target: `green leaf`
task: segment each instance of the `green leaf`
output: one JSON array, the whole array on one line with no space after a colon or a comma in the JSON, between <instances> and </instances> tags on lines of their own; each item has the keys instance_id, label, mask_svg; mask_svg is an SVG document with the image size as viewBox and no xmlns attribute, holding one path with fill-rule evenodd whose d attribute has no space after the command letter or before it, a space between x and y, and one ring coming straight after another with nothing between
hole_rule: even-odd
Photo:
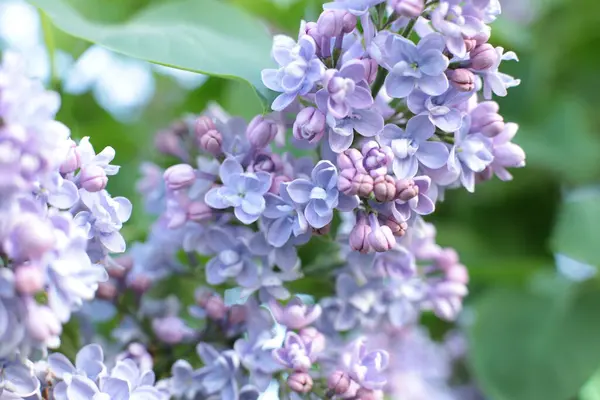
<instances>
[{"instance_id":1,"label":"green leaf","mask_svg":"<svg viewBox=\"0 0 600 400\"><path fill-rule=\"evenodd\" d=\"M475 305L476 319L469 332L471 343L470 364L486 395L497 400L564 400L572 398L600 365L600 321L597 317L597 309L600 302L600 293L585 286L576 286L557 279L542 281L538 279L535 285L526 291L514 289L496 289L483 296Z\"/></svg>"},{"instance_id":2,"label":"green leaf","mask_svg":"<svg viewBox=\"0 0 600 400\"><path fill-rule=\"evenodd\" d=\"M598 250L598 240L600 237L600 188L587 188L574 191L566 198L561 207L556 225L552 236L551 245L554 252L565 254L574 259L596 266L600 265L600 253Z\"/></svg>"},{"instance_id":3,"label":"green leaf","mask_svg":"<svg viewBox=\"0 0 600 400\"><path fill-rule=\"evenodd\" d=\"M186 0L153 5L142 11L125 23L108 25L95 21L87 20L64 0L30 0L33 4L42 9L58 28L69 34L100 45L118 53L155 63L190 71L228 78L244 80L252 84L263 98L270 95L268 91L261 82L261 70L272 65L270 55L272 39L266 28L251 16L224 1L216 0Z\"/></svg>"},{"instance_id":4,"label":"green leaf","mask_svg":"<svg viewBox=\"0 0 600 400\"><path fill-rule=\"evenodd\" d=\"M595 375L588 381L582 389L579 394L579 400L600 400L600 371L597 371Z\"/></svg>"}]
</instances>

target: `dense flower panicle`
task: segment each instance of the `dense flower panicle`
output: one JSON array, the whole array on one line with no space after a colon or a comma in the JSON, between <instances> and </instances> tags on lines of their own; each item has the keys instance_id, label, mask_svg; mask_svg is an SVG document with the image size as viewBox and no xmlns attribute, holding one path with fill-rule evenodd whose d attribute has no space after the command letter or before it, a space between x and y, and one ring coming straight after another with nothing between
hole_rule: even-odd
<instances>
[{"instance_id":1,"label":"dense flower panicle","mask_svg":"<svg viewBox=\"0 0 600 400\"><path fill-rule=\"evenodd\" d=\"M250 121L230 116L212 103L201 115L189 116L156 135L157 150L180 161L174 165L144 164L138 188L148 212L157 216L144 242L135 243L128 254L115 260L109 255L126 250L121 230L132 214L131 202L106 192L107 180L120 169L112 163L116 153L110 146L96 154L88 138L73 142L67 128L54 120L59 98L21 75L17 60L7 55L0 71L0 170L4 178L0 186L0 254L0 396L40 397L43 389L51 399L161 399L255 400L276 381L291 398L381 399L387 396L408 398L455 398L447 381L450 356L416 327L422 313L431 312L445 320L457 319L470 276L454 250L437 245L435 227L425 221L448 190L462 187L473 193L477 184L495 176L510 181L508 169L525 166L525 152L511 141L519 126L505 121L491 96L505 96L519 81L499 71L502 61L517 59L515 54L490 44L490 26L501 12L498 0L336 0L326 3L318 21L301 23L298 38L275 36L272 54L277 66L262 72L264 86L278 93L271 107L275 113L256 116ZM59 353L51 354L45 367L24 361L31 352L58 346L63 324L83 306L82 320L98 318L101 310L118 319L111 346L85 345L72 362ZM179 275L184 280L199 280L192 305L182 292L156 298L170 278ZM330 287L334 293L318 299L290 291L305 276ZM179 354L195 345L200 362ZM310 255L315 242L323 243L326 249Z\"/></svg>"}]
</instances>

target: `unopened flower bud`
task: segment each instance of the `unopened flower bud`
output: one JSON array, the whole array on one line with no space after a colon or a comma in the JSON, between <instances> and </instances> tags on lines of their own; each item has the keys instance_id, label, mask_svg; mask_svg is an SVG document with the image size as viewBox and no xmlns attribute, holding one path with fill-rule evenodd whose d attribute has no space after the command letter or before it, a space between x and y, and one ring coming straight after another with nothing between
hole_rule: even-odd
<instances>
[{"instance_id":1,"label":"unopened flower bud","mask_svg":"<svg viewBox=\"0 0 600 400\"><path fill-rule=\"evenodd\" d=\"M98 284L98 288L96 292L96 298L102 299L105 300L113 300L117 295L117 289L115 285L110 282L102 282Z\"/></svg>"},{"instance_id":2,"label":"unopened flower bud","mask_svg":"<svg viewBox=\"0 0 600 400\"><path fill-rule=\"evenodd\" d=\"M224 303L221 297L217 295L211 295L206 301L204 305L207 314L211 319L216 320L222 320L225 316L227 312L227 307Z\"/></svg>"},{"instance_id":3,"label":"unopened flower bud","mask_svg":"<svg viewBox=\"0 0 600 400\"><path fill-rule=\"evenodd\" d=\"M474 90L475 86L475 75L467 69L461 68L454 70L448 70L447 73L449 79L451 83L456 89L460 91L467 92Z\"/></svg>"},{"instance_id":4,"label":"unopened flower bud","mask_svg":"<svg viewBox=\"0 0 600 400\"><path fill-rule=\"evenodd\" d=\"M299 335L304 342L305 343L311 343L311 354L317 354L321 352L325 349L325 338L323 334L319 332L316 328L312 327L307 327L299 330Z\"/></svg>"},{"instance_id":5,"label":"unopened flower bud","mask_svg":"<svg viewBox=\"0 0 600 400\"><path fill-rule=\"evenodd\" d=\"M342 371L337 370L330 374L327 380L328 384L328 388L336 395L342 395L347 393L350 387L351 383L351 379L348 374Z\"/></svg>"},{"instance_id":6,"label":"unopened flower bud","mask_svg":"<svg viewBox=\"0 0 600 400\"><path fill-rule=\"evenodd\" d=\"M385 176L380 176L375 179L373 185L373 190L376 200L380 202L389 202L393 200L396 196L396 187L394 178L389 175L383 175Z\"/></svg>"},{"instance_id":7,"label":"unopened flower bud","mask_svg":"<svg viewBox=\"0 0 600 400\"><path fill-rule=\"evenodd\" d=\"M488 42L490 38L491 34L491 27L485 24L485 28L472 37L476 42L477 45L481 45Z\"/></svg>"},{"instance_id":8,"label":"unopened flower bud","mask_svg":"<svg viewBox=\"0 0 600 400\"><path fill-rule=\"evenodd\" d=\"M275 137L277 135L278 129L276 122L271 120L265 119L263 116L259 115L252 119L246 131L246 135L251 145L258 149L261 149L267 146Z\"/></svg>"},{"instance_id":9,"label":"unopened flower bud","mask_svg":"<svg viewBox=\"0 0 600 400\"><path fill-rule=\"evenodd\" d=\"M45 342L59 336L62 331L62 325L56 316L56 315L49 307L42 305L36 305L38 304L28 307L27 320L27 333L34 339L38 341Z\"/></svg>"},{"instance_id":10,"label":"unopened flower bud","mask_svg":"<svg viewBox=\"0 0 600 400\"><path fill-rule=\"evenodd\" d=\"M359 173L353 169L343 169L339 177L338 184L338 189L343 193L347 195L358 195L362 197L369 197L373 190L373 178L369 175L363 173Z\"/></svg>"},{"instance_id":11,"label":"unopened flower bud","mask_svg":"<svg viewBox=\"0 0 600 400\"><path fill-rule=\"evenodd\" d=\"M9 257L14 260L38 259L53 247L55 243L55 235L51 226L45 221L40 219L35 215L28 213L16 216L16 221L11 227L10 233L4 242L4 250Z\"/></svg>"},{"instance_id":12,"label":"unopened flower bud","mask_svg":"<svg viewBox=\"0 0 600 400\"><path fill-rule=\"evenodd\" d=\"M79 182L82 188L89 192L97 192L103 190L107 186L108 178L103 168L97 165L91 164L82 168L81 172L79 176Z\"/></svg>"},{"instance_id":13,"label":"unopened flower bud","mask_svg":"<svg viewBox=\"0 0 600 400\"><path fill-rule=\"evenodd\" d=\"M326 119L324 114L316 108L308 107L300 111L297 116L293 126L293 134L296 139L301 140L305 140L310 143L314 143L321 140L325 132L326 124Z\"/></svg>"},{"instance_id":14,"label":"unopened flower bud","mask_svg":"<svg viewBox=\"0 0 600 400\"><path fill-rule=\"evenodd\" d=\"M457 253L454 249L450 248L443 248L436 257L435 260L438 267L443 270L447 270L455 265L459 262L459 258Z\"/></svg>"},{"instance_id":15,"label":"unopened flower bud","mask_svg":"<svg viewBox=\"0 0 600 400\"><path fill-rule=\"evenodd\" d=\"M348 12L346 12L343 16L343 21L342 26L343 24L342 32L345 33L351 33L356 28L357 22L357 17L354 15Z\"/></svg>"},{"instance_id":16,"label":"unopened flower bud","mask_svg":"<svg viewBox=\"0 0 600 400\"><path fill-rule=\"evenodd\" d=\"M194 183L196 179L196 175L194 169L188 164L177 164L166 169L163 175L168 189L175 190L180 190L189 187Z\"/></svg>"},{"instance_id":17,"label":"unopened flower bud","mask_svg":"<svg viewBox=\"0 0 600 400\"><path fill-rule=\"evenodd\" d=\"M314 41L316 45L317 51L317 55L321 56L320 55L321 49L321 44L323 41L323 35L320 34L318 30L318 26L316 22L308 22L303 25L303 30L306 35L311 37ZM329 39L326 40L329 41Z\"/></svg>"},{"instance_id":18,"label":"unopened flower bud","mask_svg":"<svg viewBox=\"0 0 600 400\"><path fill-rule=\"evenodd\" d=\"M397 0L394 2L392 2L394 10L397 14L410 18L417 18L423 12L424 6L424 0Z\"/></svg>"},{"instance_id":19,"label":"unopened flower bud","mask_svg":"<svg viewBox=\"0 0 600 400\"><path fill-rule=\"evenodd\" d=\"M129 285L136 293L141 294L145 293L146 291L150 289L152 283L151 279L145 276L141 275L137 276L130 281Z\"/></svg>"},{"instance_id":20,"label":"unopened flower bud","mask_svg":"<svg viewBox=\"0 0 600 400\"><path fill-rule=\"evenodd\" d=\"M288 377L287 382L289 388L295 392L300 393L307 393L311 391L313 386L313 381L311 377L308 373L304 372L294 372Z\"/></svg>"},{"instance_id":21,"label":"unopened flower bud","mask_svg":"<svg viewBox=\"0 0 600 400\"><path fill-rule=\"evenodd\" d=\"M370 226L372 231L368 237L368 241L371 248L377 252L385 252L390 250L396 245L396 240L390 228L387 225L381 226L377 218L374 214L370 214L369 217Z\"/></svg>"},{"instance_id":22,"label":"unopened flower bud","mask_svg":"<svg viewBox=\"0 0 600 400\"><path fill-rule=\"evenodd\" d=\"M14 281L16 290L20 293L26 295L32 295L40 291L44 288L45 281L44 274L40 268L36 265L30 264L28 265L22 265L17 267L14 274Z\"/></svg>"},{"instance_id":23,"label":"unopened flower bud","mask_svg":"<svg viewBox=\"0 0 600 400\"><path fill-rule=\"evenodd\" d=\"M338 155L337 160L338 167L340 170L349 169L356 169L360 165L362 165L363 156L361 152L355 148L351 148L346 150Z\"/></svg>"},{"instance_id":24,"label":"unopened flower bud","mask_svg":"<svg viewBox=\"0 0 600 400\"><path fill-rule=\"evenodd\" d=\"M163 154L177 157L183 159L187 159L187 153L183 147L180 138L173 132L169 130L165 130L158 133L155 138L155 146L159 152Z\"/></svg>"},{"instance_id":25,"label":"unopened flower bud","mask_svg":"<svg viewBox=\"0 0 600 400\"><path fill-rule=\"evenodd\" d=\"M378 71L379 66L376 60L371 58L366 58L361 60L362 63L365 69L365 80L366 80L368 84L372 84L376 79Z\"/></svg>"},{"instance_id":26,"label":"unopened flower bud","mask_svg":"<svg viewBox=\"0 0 600 400\"><path fill-rule=\"evenodd\" d=\"M488 137L493 137L501 133L504 129L505 125L503 117L498 113L499 107L497 103L493 101L486 101L477 105L470 113L471 119L470 133L481 133Z\"/></svg>"},{"instance_id":27,"label":"unopened flower bud","mask_svg":"<svg viewBox=\"0 0 600 400\"><path fill-rule=\"evenodd\" d=\"M349 236L349 242L352 249L361 253L368 253L370 250L370 246L368 240L368 238L371 232L371 228L367 221L366 215L362 211L358 211L357 220L356 224L353 228Z\"/></svg>"},{"instance_id":28,"label":"unopened flower bud","mask_svg":"<svg viewBox=\"0 0 600 400\"><path fill-rule=\"evenodd\" d=\"M238 305L234 305L229 308L228 313L228 323L231 325L237 325L242 323L246 321L247 315L247 310L245 306Z\"/></svg>"},{"instance_id":29,"label":"unopened flower bud","mask_svg":"<svg viewBox=\"0 0 600 400\"><path fill-rule=\"evenodd\" d=\"M360 388L356 393L355 399L358 400L378 400L378 397L374 391L364 388Z\"/></svg>"},{"instance_id":30,"label":"unopened flower bud","mask_svg":"<svg viewBox=\"0 0 600 400\"><path fill-rule=\"evenodd\" d=\"M404 236L408 228L408 224L405 222L400 222L396 221L393 217L387 217L380 215L379 218L380 223L389 227L392 232L394 236L400 237Z\"/></svg>"},{"instance_id":31,"label":"unopened flower bud","mask_svg":"<svg viewBox=\"0 0 600 400\"><path fill-rule=\"evenodd\" d=\"M494 47L487 43L478 46L470 52L470 56L471 60L470 65L472 69L479 70L486 70L492 67L496 63L498 59L498 55Z\"/></svg>"},{"instance_id":32,"label":"unopened flower bud","mask_svg":"<svg viewBox=\"0 0 600 400\"><path fill-rule=\"evenodd\" d=\"M268 192L278 195L280 194L280 186L282 183L289 182L292 180L288 176L282 175L276 175L278 176L274 176L272 180L272 184Z\"/></svg>"},{"instance_id":33,"label":"unopened flower bud","mask_svg":"<svg viewBox=\"0 0 600 400\"><path fill-rule=\"evenodd\" d=\"M195 123L195 129L194 133L197 141L203 136L210 130L216 130L216 126L211 118L207 116L200 116Z\"/></svg>"},{"instance_id":34,"label":"unopened flower bud","mask_svg":"<svg viewBox=\"0 0 600 400\"><path fill-rule=\"evenodd\" d=\"M223 139L221 133L216 130L210 130L204 135L200 138L198 143L200 149L215 156L221 154L222 148L221 149Z\"/></svg>"},{"instance_id":35,"label":"unopened flower bud","mask_svg":"<svg viewBox=\"0 0 600 400\"><path fill-rule=\"evenodd\" d=\"M474 49L477 45L477 41L475 39L471 38L465 38L464 41L467 53Z\"/></svg>"},{"instance_id":36,"label":"unopened flower bud","mask_svg":"<svg viewBox=\"0 0 600 400\"><path fill-rule=\"evenodd\" d=\"M80 157L77 151L77 145L72 139L68 139L69 147L67 155L60 167L60 173L65 174L73 172L79 168L81 164Z\"/></svg>"},{"instance_id":37,"label":"unopened flower bud","mask_svg":"<svg viewBox=\"0 0 600 400\"><path fill-rule=\"evenodd\" d=\"M415 197L420 193L418 188L412 179L400 179L396 181L396 193L397 199L404 201L408 201Z\"/></svg>"},{"instance_id":38,"label":"unopened flower bud","mask_svg":"<svg viewBox=\"0 0 600 400\"><path fill-rule=\"evenodd\" d=\"M446 270L446 279L450 281L459 283L467 285L469 281L469 276L467 268L463 265L458 263L451 267Z\"/></svg>"},{"instance_id":39,"label":"unopened flower bud","mask_svg":"<svg viewBox=\"0 0 600 400\"><path fill-rule=\"evenodd\" d=\"M207 220L211 218L213 214L212 209L203 202L193 202L188 205L187 210L187 215L190 220L196 222L202 222Z\"/></svg>"},{"instance_id":40,"label":"unopened flower bud","mask_svg":"<svg viewBox=\"0 0 600 400\"><path fill-rule=\"evenodd\" d=\"M328 37L335 37L341 35L344 29L344 17L347 12L343 10L330 9L328 10L324 10L319 17L317 23L317 28L320 35Z\"/></svg>"}]
</instances>

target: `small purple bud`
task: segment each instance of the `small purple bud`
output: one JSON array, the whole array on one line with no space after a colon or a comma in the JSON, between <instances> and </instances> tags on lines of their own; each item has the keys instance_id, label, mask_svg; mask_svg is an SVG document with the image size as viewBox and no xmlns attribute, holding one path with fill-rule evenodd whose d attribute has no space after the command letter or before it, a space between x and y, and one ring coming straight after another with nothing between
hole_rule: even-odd
<instances>
[{"instance_id":1,"label":"small purple bud","mask_svg":"<svg viewBox=\"0 0 600 400\"><path fill-rule=\"evenodd\" d=\"M187 215L190 220L196 222L201 222L205 221L209 219L213 216L213 212L211 208L204 203L200 202L191 202L187 207Z\"/></svg>"},{"instance_id":2,"label":"small purple bud","mask_svg":"<svg viewBox=\"0 0 600 400\"><path fill-rule=\"evenodd\" d=\"M359 211L357 217L357 221L349 236L349 242L352 250L365 254L370 251L370 246L368 240L368 238L371 232L371 228L367 222L367 218L363 211Z\"/></svg>"},{"instance_id":3,"label":"small purple bud","mask_svg":"<svg viewBox=\"0 0 600 400\"><path fill-rule=\"evenodd\" d=\"M96 292L96 298L111 301L116 298L116 297L118 293L117 289L115 285L109 282L102 282L98 284L98 288Z\"/></svg>"},{"instance_id":4,"label":"small purple bud","mask_svg":"<svg viewBox=\"0 0 600 400\"><path fill-rule=\"evenodd\" d=\"M188 329L182 320L174 316L168 316L163 318L157 318L152 321L152 329L159 340L172 345L180 343L185 339Z\"/></svg>"},{"instance_id":5,"label":"small purple bud","mask_svg":"<svg viewBox=\"0 0 600 400\"><path fill-rule=\"evenodd\" d=\"M196 179L196 175L194 169L190 165L186 164L177 164L166 169L163 175L165 181L168 189L173 190L180 190L189 187L194 183Z\"/></svg>"},{"instance_id":6,"label":"small purple bud","mask_svg":"<svg viewBox=\"0 0 600 400\"><path fill-rule=\"evenodd\" d=\"M223 139L221 133L216 130L210 130L204 135L199 139L199 145L200 149L215 156L219 156L222 152L222 147L221 149Z\"/></svg>"},{"instance_id":7,"label":"small purple bud","mask_svg":"<svg viewBox=\"0 0 600 400\"><path fill-rule=\"evenodd\" d=\"M364 157L362 164L364 166L364 170L368 172L373 178L376 178L387 174L388 167L394 158L393 150L388 146L381 146L375 141L371 140L364 144L361 150Z\"/></svg>"},{"instance_id":8,"label":"small purple bud","mask_svg":"<svg viewBox=\"0 0 600 400\"><path fill-rule=\"evenodd\" d=\"M360 388L357 392L355 398L357 400L379 400L379 398L373 390L371 390L364 388Z\"/></svg>"},{"instance_id":9,"label":"small purple bud","mask_svg":"<svg viewBox=\"0 0 600 400\"><path fill-rule=\"evenodd\" d=\"M471 111L471 123L470 132L474 133L478 132L483 134L488 137L493 137L501 133L504 129L505 125L503 117L498 113L499 107L497 103L493 101L487 101L479 104Z\"/></svg>"},{"instance_id":10,"label":"small purple bud","mask_svg":"<svg viewBox=\"0 0 600 400\"><path fill-rule=\"evenodd\" d=\"M294 372L288 377L287 382L289 388L295 392L300 393L309 393L312 389L313 385L313 381L311 377L308 373L304 372Z\"/></svg>"},{"instance_id":11,"label":"small purple bud","mask_svg":"<svg viewBox=\"0 0 600 400\"><path fill-rule=\"evenodd\" d=\"M227 307L224 303L222 298L217 295L212 295L205 301L204 307L208 316L212 319L217 321L222 320L225 316L227 312Z\"/></svg>"},{"instance_id":12,"label":"small purple bud","mask_svg":"<svg viewBox=\"0 0 600 400\"><path fill-rule=\"evenodd\" d=\"M71 173L78 169L81 164L80 157L77 151L77 144L71 139L69 139L69 149L66 157L60 167L60 173L64 174Z\"/></svg>"},{"instance_id":13,"label":"small purple bud","mask_svg":"<svg viewBox=\"0 0 600 400\"><path fill-rule=\"evenodd\" d=\"M348 374L340 370L336 370L328 376L327 383L328 381L328 387L334 394L339 395L343 395L347 393L350 388L351 384L351 379Z\"/></svg>"},{"instance_id":14,"label":"small purple bud","mask_svg":"<svg viewBox=\"0 0 600 400\"><path fill-rule=\"evenodd\" d=\"M44 342L54 337L58 337L62 332L62 325L54 313L49 307L42 305L35 305L28 307L27 324L27 330L33 339Z\"/></svg>"},{"instance_id":15,"label":"small purple bud","mask_svg":"<svg viewBox=\"0 0 600 400\"><path fill-rule=\"evenodd\" d=\"M323 35L321 35L318 31L318 26L316 22L307 22L303 27L304 33L312 38L316 44L317 50L317 55L321 56L320 55L321 51L321 44L323 41ZM325 42L327 43L330 41L328 40Z\"/></svg>"},{"instance_id":16,"label":"small purple bud","mask_svg":"<svg viewBox=\"0 0 600 400\"><path fill-rule=\"evenodd\" d=\"M124 277L128 271L129 271L133 268L134 262L133 258L129 255L121 255L121 256L113 258L114 263L117 265L113 268L108 269L108 273L111 278L120 279Z\"/></svg>"},{"instance_id":17,"label":"small purple bud","mask_svg":"<svg viewBox=\"0 0 600 400\"><path fill-rule=\"evenodd\" d=\"M149 277L141 275L134 277L130 283L129 281L129 285L137 294L142 294L149 290L152 285L152 281Z\"/></svg>"},{"instance_id":18,"label":"small purple bud","mask_svg":"<svg viewBox=\"0 0 600 400\"><path fill-rule=\"evenodd\" d=\"M79 182L82 188L89 192L97 192L105 189L108 181L108 178L103 168L99 166L94 164L89 164L91 165L84 166L81 170L79 178Z\"/></svg>"},{"instance_id":19,"label":"small purple bud","mask_svg":"<svg viewBox=\"0 0 600 400\"><path fill-rule=\"evenodd\" d=\"M457 253L454 249L450 248L443 248L435 258L436 263L439 268L443 270L446 270L452 267L459 262L459 258Z\"/></svg>"},{"instance_id":20,"label":"small purple bud","mask_svg":"<svg viewBox=\"0 0 600 400\"><path fill-rule=\"evenodd\" d=\"M266 152L267 151L262 151L255 155L254 159L248 167L248 172L256 172L261 171L265 172L272 173L280 172L283 168L283 163L281 158L279 154Z\"/></svg>"},{"instance_id":21,"label":"small purple bud","mask_svg":"<svg viewBox=\"0 0 600 400\"><path fill-rule=\"evenodd\" d=\"M481 45L488 42L490 38L491 34L491 30L489 26L486 26L486 29L484 29L476 34L476 35L472 37L476 42L477 45Z\"/></svg>"},{"instance_id":22,"label":"small purple bud","mask_svg":"<svg viewBox=\"0 0 600 400\"><path fill-rule=\"evenodd\" d=\"M369 214L369 220L372 232L368 236L369 245L377 252L384 252L388 251L393 248L396 244L396 240L390 228L387 225L381 226L377 218L374 214Z\"/></svg>"},{"instance_id":23,"label":"small purple bud","mask_svg":"<svg viewBox=\"0 0 600 400\"><path fill-rule=\"evenodd\" d=\"M397 0L392 2L394 10L397 14L410 18L418 18L423 11L424 7L424 0Z\"/></svg>"},{"instance_id":24,"label":"small purple bud","mask_svg":"<svg viewBox=\"0 0 600 400\"><path fill-rule=\"evenodd\" d=\"M464 41L467 53L474 49L477 45L477 43L476 39L472 38L465 38Z\"/></svg>"},{"instance_id":25,"label":"small purple bud","mask_svg":"<svg viewBox=\"0 0 600 400\"><path fill-rule=\"evenodd\" d=\"M180 138L176 134L170 130L163 130L165 131L158 132L155 138L155 146L159 152L163 154L177 157L181 159L187 159L187 154L185 150L182 145Z\"/></svg>"},{"instance_id":26,"label":"small purple bud","mask_svg":"<svg viewBox=\"0 0 600 400\"><path fill-rule=\"evenodd\" d=\"M356 28L357 24L357 17L354 15L348 12L346 12L343 16L343 21L342 26L343 24L342 32L345 33L351 33Z\"/></svg>"},{"instance_id":27,"label":"small purple bud","mask_svg":"<svg viewBox=\"0 0 600 400\"><path fill-rule=\"evenodd\" d=\"M280 194L280 185L283 183L293 181L288 176L282 175L278 175L273 177L272 184L268 192L278 195Z\"/></svg>"},{"instance_id":28,"label":"small purple bud","mask_svg":"<svg viewBox=\"0 0 600 400\"><path fill-rule=\"evenodd\" d=\"M396 187L397 199L401 200L406 202L415 197L419 194L419 190L415 183L412 179L400 179L396 181Z\"/></svg>"},{"instance_id":29,"label":"small purple bud","mask_svg":"<svg viewBox=\"0 0 600 400\"><path fill-rule=\"evenodd\" d=\"M498 59L498 55L496 51L493 46L487 43L478 46L470 52L470 62L471 68L481 71L482 70L486 70L492 67L496 63Z\"/></svg>"},{"instance_id":30,"label":"small purple bud","mask_svg":"<svg viewBox=\"0 0 600 400\"><path fill-rule=\"evenodd\" d=\"M451 83L456 89L460 91L467 92L474 90L475 86L475 76L472 72L467 69L460 68L455 70L448 70L447 73L449 79Z\"/></svg>"},{"instance_id":31,"label":"small purple bud","mask_svg":"<svg viewBox=\"0 0 600 400\"><path fill-rule=\"evenodd\" d=\"M344 27L344 15L348 12L341 10L330 9L322 12L318 19L317 24L317 28L320 35L328 37L335 37L341 35L343 31Z\"/></svg>"},{"instance_id":32,"label":"small purple bud","mask_svg":"<svg viewBox=\"0 0 600 400\"><path fill-rule=\"evenodd\" d=\"M37 265L27 264L29 265L22 265L17 267L14 274L15 287L18 292L25 295L32 295L42 290L45 283L44 274Z\"/></svg>"},{"instance_id":33,"label":"small purple bud","mask_svg":"<svg viewBox=\"0 0 600 400\"><path fill-rule=\"evenodd\" d=\"M369 197L373 190L373 178L369 175L363 173L359 173L353 169L343 169L339 175L338 184L338 189L343 193L347 195L358 195L361 197Z\"/></svg>"},{"instance_id":34,"label":"small purple bud","mask_svg":"<svg viewBox=\"0 0 600 400\"><path fill-rule=\"evenodd\" d=\"M246 131L246 136L252 146L258 149L261 149L265 147L272 141L273 141L278 132L277 122L263 118L263 116L259 115L252 119Z\"/></svg>"},{"instance_id":35,"label":"small purple bud","mask_svg":"<svg viewBox=\"0 0 600 400\"><path fill-rule=\"evenodd\" d=\"M231 325L237 325L245 322L247 318L247 308L244 306L238 305L234 305L228 309L228 323Z\"/></svg>"},{"instance_id":36,"label":"small purple bud","mask_svg":"<svg viewBox=\"0 0 600 400\"><path fill-rule=\"evenodd\" d=\"M396 196L396 187L394 178L389 175L383 175L385 176L380 176L375 179L373 185L373 190L375 198L378 202L389 202L393 200Z\"/></svg>"},{"instance_id":37,"label":"small purple bud","mask_svg":"<svg viewBox=\"0 0 600 400\"><path fill-rule=\"evenodd\" d=\"M293 134L296 139L301 140L305 140L311 143L315 143L321 140L325 132L326 124L326 119L324 114L320 111L312 107L307 107L300 111L297 116L293 126Z\"/></svg>"},{"instance_id":38,"label":"small purple bud","mask_svg":"<svg viewBox=\"0 0 600 400\"><path fill-rule=\"evenodd\" d=\"M216 130L216 126L211 118L207 116L200 116L195 123L195 129L194 133L197 141L209 131L212 130Z\"/></svg>"},{"instance_id":39,"label":"small purple bud","mask_svg":"<svg viewBox=\"0 0 600 400\"><path fill-rule=\"evenodd\" d=\"M55 241L55 235L51 226L46 223L33 214L26 213L18 216L15 224L11 226L11 231L4 243L4 250L9 257L14 260L39 259L48 251L54 247Z\"/></svg>"},{"instance_id":40,"label":"small purple bud","mask_svg":"<svg viewBox=\"0 0 600 400\"><path fill-rule=\"evenodd\" d=\"M365 80L366 80L368 84L372 84L376 79L379 65L378 65L377 61L371 58L366 58L361 60L362 63L365 69Z\"/></svg>"},{"instance_id":41,"label":"small purple bud","mask_svg":"<svg viewBox=\"0 0 600 400\"><path fill-rule=\"evenodd\" d=\"M311 343L311 353L316 354L321 353L325 348L325 338L323 334L319 332L316 328L312 327L307 327L299 330L299 335L304 343Z\"/></svg>"},{"instance_id":42,"label":"small purple bud","mask_svg":"<svg viewBox=\"0 0 600 400\"><path fill-rule=\"evenodd\" d=\"M380 223L389 227L392 232L394 236L400 237L404 236L408 228L408 224L405 222L400 222L396 221L393 217L389 216L390 217L379 215L379 219Z\"/></svg>"},{"instance_id":43,"label":"small purple bud","mask_svg":"<svg viewBox=\"0 0 600 400\"><path fill-rule=\"evenodd\" d=\"M458 263L451 267L446 270L446 279L450 281L460 283L466 285L469 283L469 276L467 268L463 265Z\"/></svg>"},{"instance_id":44,"label":"small purple bud","mask_svg":"<svg viewBox=\"0 0 600 400\"><path fill-rule=\"evenodd\" d=\"M363 156L360 151L354 148L349 148L351 149L346 150L338 155L337 160L338 167L340 170L349 169L356 169L362 165Z\"/></svg>"}]
</instances>

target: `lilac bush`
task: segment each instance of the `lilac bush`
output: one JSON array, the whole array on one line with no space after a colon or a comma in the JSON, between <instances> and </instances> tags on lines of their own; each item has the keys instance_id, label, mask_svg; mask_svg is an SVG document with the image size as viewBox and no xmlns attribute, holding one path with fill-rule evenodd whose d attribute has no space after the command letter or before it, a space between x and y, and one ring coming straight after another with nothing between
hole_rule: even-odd
<instances>
[{"instance_id":1,"label":"lilac bush","mask_svg":"<svg viewBox=\"0 0 600 400\"><path fill-rule=\"evenodd\" d=\"M435 227L426 220L450 188L475 192L476 185L497 176L504 181L512 178L507 169L525 166L525 152L511 141L519 126L505 122L491 94L502 96L520 81L498 71L502 60L515 60L517 55L489 45L489 25L500 13L495 1L341 0L327 3L317 22L303 22L298 38L276 35L272 54L277 67L262 71L263 85L277 93L270 114L257 116L249 122L229 115L213 104L158 136L159 150L179 160L165 169L150 163L143 164L138 188L147 212L157 217L143 242L134 243L125 255L126 243L121 231L133 213L131 201L106 192L107 180L120 169L112 163L116 153L110 146L96 154L88 138L72 141L68 128L53 119L60 103L57 95L21 75L17 59L7 53L0 71L0 170L2 174L0 210L0 399L190 399L255 400L273 385L278 385L280 399L381 399L385 396L423 398L423 393L439 393L439 398L459 398L448 381L450 345L437 345L417 326L422 314L431 313L446 321L458 318L470 276L454 250L437 245ZM63 326L79 311L83 331L102 309L114 313L111 341L89 334L73 363L59 351L38 359L59 346ZM186 298L190 283L196 289L193 300Z\"/></svg>"}]
</instances>

